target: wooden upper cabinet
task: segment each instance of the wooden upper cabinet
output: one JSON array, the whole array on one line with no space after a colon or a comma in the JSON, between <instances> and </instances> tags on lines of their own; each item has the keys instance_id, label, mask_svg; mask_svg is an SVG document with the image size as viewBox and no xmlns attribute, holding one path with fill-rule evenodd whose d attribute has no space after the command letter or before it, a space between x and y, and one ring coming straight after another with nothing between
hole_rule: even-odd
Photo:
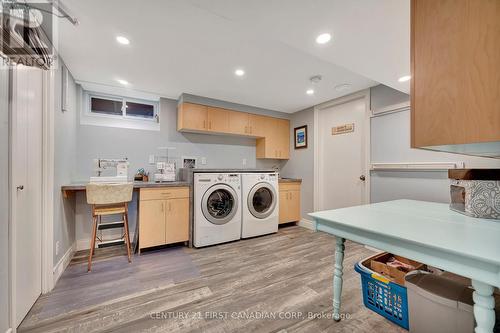
<instances>
[{"instance_id":1,"label":"wooden upper cabinet","mask_svg":"<svg viewBox=\"0 0 500 333\"><path fill-rule=\"evenodd\" d=\"M289 119L270 118L264 125L265 137L257 140L256 145L256 150L257 158L268 159L289 159L289 150L290 130Z\"/></svg>"},{"instance_id":2,"label":"wooden upper cabinet","mask_svg":"<svg viewBox=\"0 0 500 333\"><path fill-rule=\"evenodd\" d=\"M411 71L412 147L432 147L436 149L482 155L466 148L469 143L496 143L495 148L500 146L500 0L411 0ZM500 156L500 148L495 155Z\"/></svg>"},{"instance_id":3,"label":"wooden upper cabinet","mask_svg":"<svg viewBox=\"0 0 500 333\"><path fill-rule=\"evenodd\" d=\"M249 134L255 137L265 137L267 133L266 128L268 122L273 119L273 118L265 116L253 114L248 114L248 118Z\"/></svg>"},{"instance_id":4,"label":"wooden upper cabinet","mask_svg":"<svg viewBox=\"0 0 500 333\"><path fill-rule=\"evenodd\" d=\"M178 123L177 128L180 132L182 130L186 130L201 131L208 130L208 107L204 105L195 104L191 103L181 103L178 107Z\"/></svg>"},{"instance_id":5,"label":"wooden upper cabinet","mask_svg":"<svg viewBox=\"0 0 500 333\"><path fill-rule=\"evenodd\" d=\"M248 117L249 119L249 114L242 112L230 112L229 117L229 132L232 134L244 135L248 135L248 128L249 124Z\"/></svg>"},{"instance_id":6,"label":"wooden upper cabinet","mask_svg":"<svg viewBox=\"0 0 500 333\"><path fill-rule=\"evenodd\" d=\"M289 159L290 134L290 124L289 120L285 119L278 119L278 124L277 128L278 134L278 142L279 158L282 159Z\"/></svg>"},{"instance_id":7,"label":"wooden upper cabinet","mask_svg":"<svg viewBox=\"0 0 500 333\"><path fill-rule=\"evenodd\" d=\"M209 131L221 133L227 133L230 128L229 115L231 111L225 109L212 107L208 107L208 124L207 126Z\"/></svg>"},{"instance_id":8,"label":"wooden upper cabinet","mask_svg":"<svg viewBox=\"0 0 500 333\"><path fill-rule=\"evenodd\" d=\"M257 158L270 159L288 159L290 154L289 152L290 140L290 127L289 120L254 114L190 103L181 103L178 107L178 130L185 132L199 132L225 134L231 134L252 137L256 138L256 154Z\"/></svg>"},{"instance_id":9,"label":"wooden upper cabinet","mask_svg":"<svg viewBox=\"0 0 500 333\"><path fill-rule=\"evenodd\" d=\"M265 116L234 111L230 111L229 120L229 132L232 134L236 134L255 137L264 137L266 133L265 128L266 121L273 118Z\"/></svg>"}]
</instances>

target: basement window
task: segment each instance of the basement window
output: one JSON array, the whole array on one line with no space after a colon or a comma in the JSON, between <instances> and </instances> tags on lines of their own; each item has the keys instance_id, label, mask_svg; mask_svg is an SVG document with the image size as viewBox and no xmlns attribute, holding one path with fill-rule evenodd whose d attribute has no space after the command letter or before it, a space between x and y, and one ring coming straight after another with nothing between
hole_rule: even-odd
<instances>
[{"instance_id":1,"label":"basement window","mask_svg":"<svg viewBox=\"0 0 500 333\"><path fill-rule=\"evenodd\" d=\"M158 101L145 100L119 96L101 94L92 92L84 91L84 106L82 114L81 123L87 125L91 125L128 128L136 129L159 130L159 105Z\"/></svg>"}]
</instances>

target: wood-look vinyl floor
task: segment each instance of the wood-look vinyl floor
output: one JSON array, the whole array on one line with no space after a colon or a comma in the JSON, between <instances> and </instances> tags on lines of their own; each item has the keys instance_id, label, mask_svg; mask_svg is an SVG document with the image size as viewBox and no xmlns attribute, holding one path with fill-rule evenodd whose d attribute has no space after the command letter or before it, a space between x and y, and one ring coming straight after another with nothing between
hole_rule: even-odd
<instances>
[{"instance_id":1,"label":"wood-look vinyl floor","mask_svg":"<svg viewBox=\"0 0 500 333\"><path fill-rule=\"evenodd\" d=\"M128 264L125 256L112 256L109 251L98 252L92 273L86 273L85 254L77 254L51 293L41 296L19 328L19 332L355 332L401 332L405 331L364 307L361 299L359 275L353 269L354 263L373 253L360 245L347 241L344 267L343 312L347 318L337 323L331 319L334 248L334 238L328 234L318 233L295 226L280 229L276 234L199 249L171 248L134 257L132 263Z\"/></svg>"}]
</instances>

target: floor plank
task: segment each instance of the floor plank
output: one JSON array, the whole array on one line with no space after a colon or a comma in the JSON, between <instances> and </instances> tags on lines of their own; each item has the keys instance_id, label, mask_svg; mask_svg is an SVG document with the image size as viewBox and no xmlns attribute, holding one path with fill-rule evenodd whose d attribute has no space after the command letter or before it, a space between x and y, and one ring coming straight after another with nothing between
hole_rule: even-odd
<instances>
[{"instance_id":1,"label":"floor plank","mask_svg":"<svg viewBox=\"0 0 500 333\"><path fill-rule=\"evenodd\" d=\"M331 319L332 305L332 287L334 252L334 238L328 234L318 233L295 226L280 229L276 234L199 249L176 247L147 253L134 257L132 263L128 264L121 248L97 252L92 273L86 273L85 252L78 253L51 293L41 296L19 328L19 332L258 332L404 332L405 331L364 307L361 299L359 275L353 269L354 263L373 253L360 245L350 242L346 243L345 267L342 311L349 318L337 323Z\"/></svg>"}]
</instances>

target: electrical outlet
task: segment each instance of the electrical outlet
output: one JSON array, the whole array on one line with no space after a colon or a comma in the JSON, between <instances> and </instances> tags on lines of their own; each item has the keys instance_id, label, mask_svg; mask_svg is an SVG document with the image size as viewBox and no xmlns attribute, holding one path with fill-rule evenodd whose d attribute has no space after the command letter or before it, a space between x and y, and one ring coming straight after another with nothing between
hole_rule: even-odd
<instances>
[{"instance_id":1,"label":"electrical outlet","mask_svg":"<svg viewBox=\"0 0 500 333\"><path fill-rule=\"evenodd\" d=\"M55 255L57 256L59 254L60 246L60 242L58 241L56 241L55 248Z\"/></svg>"},{"instance_id":2,"label":"electrical outlet","mask_svg":"<svg viewBox=\"0 0 500 333\"><path fill-rule=\"evenodd\" d=\"M155 163L155 155L149 155L149 164L154 165Z\"/></svg>"},{"instance_id":3,"label":"electrical outlet","mask_svg":"<svg viewBox=\"0 0 500 333\"><path fill-rule=\"evenodd\" d=\"M245 166L247 165L247 160L248 159L244 158L242 160L242 165Z\"/></svg>"},{"instance_id":4,"label":"electrical outlet","mask_svg":"<svg viewBox=\"0 0 500 333\"><path fill-rule=\"evenodd\" d=\"M206 165L207 163L206 157L202 157L201 159L201 163L202 165Z\"/></svg>"}]
</instances>

